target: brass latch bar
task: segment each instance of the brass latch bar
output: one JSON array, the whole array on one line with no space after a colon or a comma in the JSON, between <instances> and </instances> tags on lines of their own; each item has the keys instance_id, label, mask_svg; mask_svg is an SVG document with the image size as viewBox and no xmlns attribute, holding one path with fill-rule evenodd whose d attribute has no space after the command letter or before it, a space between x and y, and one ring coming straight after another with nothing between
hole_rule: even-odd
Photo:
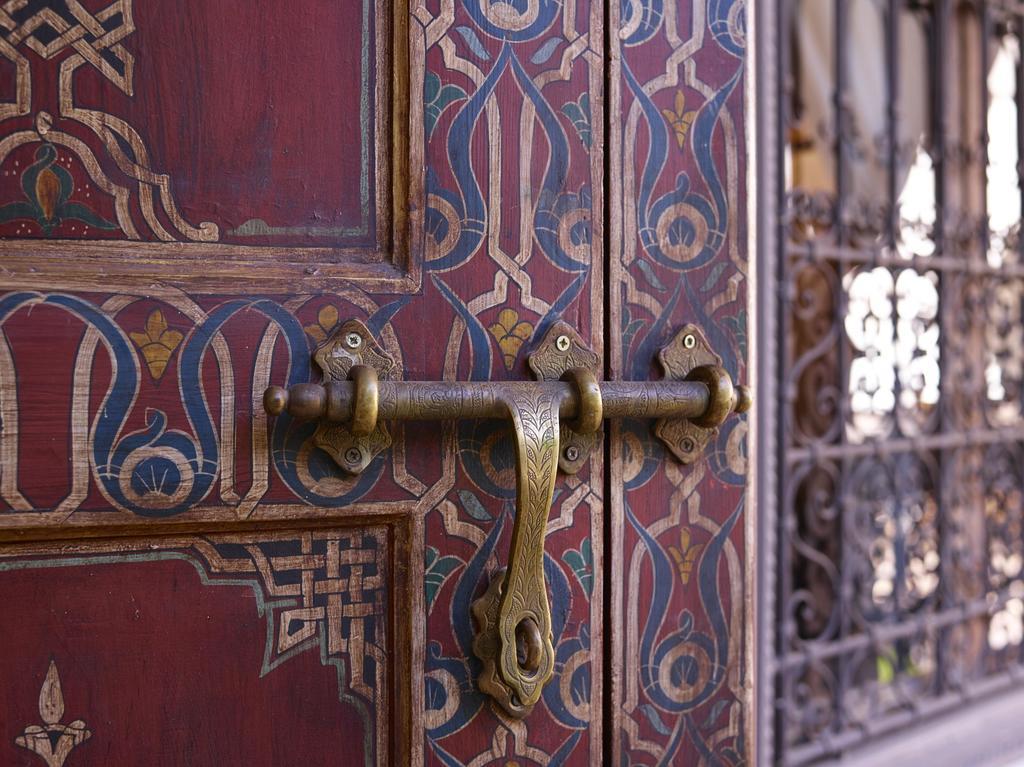
<instances>
[{"instance_id":1,"label":"brass latch bar","mask_svg":"<svg viewBox=\"0 0 1024 767\"><path fill-rule=\"evenodd\" d=\"M558 402L560 419L574 420L580 416L580 398L573 383L566 381L540 382L443 382L377 381L377 419L413 421L509 418L506 396L514 389L532 392ZM666 418L701 419L707 414L710 396L707 383L695 381L661 382L602 382L598 383L604 418ZM269 387L264 400L267 412L274 415L286 411L294 417L304 419L323 419L336 423L351 423L356 412L358 384L350 380L323 384L301 384L289 388Z\"/></svg>"},{"instance_id":2,"label":"brass latch bar","mask_svg":"<svg viewBox=\"0 0 1024 767\"><path fill-rule=\"evenodd\" d=\"M687 326L659 354L667 379L656 382L598 382L597 357L566 323L555 324L528 360L538 382L423 382L392 380L396 365L361 323L351 319L314 355L324 374L324 383L268 388L263 398L267 413L321 421L313 441L349 472L360 472L391 440L382 422L397 420L450 420L470 418L507 418L513 423L517 464L517 505L508 565L472 607L478 630L473 649L485 666L478 684L512 716L525 717L537 702L554 669L550 611L543 568L545 534L558 469L573 473L583 466L605 418L659 418L655 432L678 459L688 464L697 458L728 415L747 411L752 403L748 389L735 386L697 327Z\"/></svg>"}]
</instances>

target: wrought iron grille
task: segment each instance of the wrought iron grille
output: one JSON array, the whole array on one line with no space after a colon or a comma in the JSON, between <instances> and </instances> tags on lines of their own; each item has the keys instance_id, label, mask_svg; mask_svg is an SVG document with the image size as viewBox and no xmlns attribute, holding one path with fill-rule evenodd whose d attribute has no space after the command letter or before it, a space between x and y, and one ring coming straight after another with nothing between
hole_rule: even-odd
<instances>
[{"instance_id":1,"label":"wrought iron grille","mask_svg":"<svg viewBox=\"0 0 1024 767\"><path fill-rule=\"evenodd\" d=\"M774 0L778 29L778 278L780 286L778 378L778 491L773 753L778 764L808 764L1019 681L1024 670L1024 238L1020 237L1021 202L1024 2L1011 0Z\"/></svg>"}]
</instances>

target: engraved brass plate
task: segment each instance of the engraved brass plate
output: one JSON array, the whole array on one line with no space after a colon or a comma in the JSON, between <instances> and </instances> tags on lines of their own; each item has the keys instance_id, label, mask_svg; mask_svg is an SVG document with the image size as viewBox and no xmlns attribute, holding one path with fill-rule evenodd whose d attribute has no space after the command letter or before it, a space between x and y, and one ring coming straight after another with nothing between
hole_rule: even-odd
<instances>
[{"instance_id":1,"label":"engraved brass plate","mask_svg":"<svg viewBox=\"0 0 1024 767\"><path fill-rule=\"evenodd\" d=\"M375 370L379 379L390 380L396 368L394 360L377 342L362 321L351 319L342 324L329 339L315 351L314 360L323 372L323 384L347 380L354 365L365 365ZM377 455L390 447L391 438L386 425L379 419L370 434L360 435L352 433L351 425L322 420L314 435L314 444L329 454L341 468L350 473L356 474L364 470Z\"/></svg>"},{"instance_id":2,"label":"engraved brass plate","mask_svg":"<svg viewBox=\"0 0 1024 767\"><path fill-rule=\"evenodd\" d=\"M565 322L559 321L552 326L536 350L528 356L528 364L537 379L543 381L559 381L571 369L585 369L600 377L599 356L589 349L577 332ZM575 474L579 472L600 438L600 432L580 433L573 430L569 424L563 423L560 428L561 449L558 456L559 467L564 473Z\"/></svg>"},{"instance_id":3,"label":"engraved brass plate","mask_svg":"<svg viewBox=\"0 0 1024 767\"><path fill-rule=\"evenodd\" d=\"M682 464L689 464L699 459L707 446L718 434L718 425L731 411L744 412L749 405L749 395L744 387L735 392L730 381L726 375L727 386L720 391L712 388L712 384L719 383L720 375L711 380L707 376L707 370L721 371L722 359L711 350L709 343L701 330L693 324L687 324L675 336L670 343L660 350L659 359L665 373L665 379L674 381L697 380L708 383L712 395L704 419L662 418L656 422L654 430L656 435Z\"/></svg>"}]
</instances>

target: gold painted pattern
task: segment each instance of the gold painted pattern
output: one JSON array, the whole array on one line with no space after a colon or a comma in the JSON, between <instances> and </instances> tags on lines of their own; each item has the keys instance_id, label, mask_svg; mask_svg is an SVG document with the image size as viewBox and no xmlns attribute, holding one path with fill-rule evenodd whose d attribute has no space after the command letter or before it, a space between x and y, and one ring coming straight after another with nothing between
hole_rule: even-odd
<instances>
[{"instance_id":1,"label":"gold painted pattern","mask_svg":"<svg viewBox=\"0 0 1024 767\"><path fill-rule=\"evenodd\" d=\"M13 63L16 71L15 102L0 105L0 120L32 113L31 66L17 49L26 47L47 61L70 49L75 52L60 62L58 73L61 129L54 131L54 118L44 110L35 114L35 129L13 132L0 143L0 164L12 148L21 144L41 141L62 144L77 156L95 182L105 191L118 188L103 173L92 152L74 134L84 127L102 141L109 155L121 171L137 182L138 203L144 220L159 240L170 241L180 239L209 242L219 240L219 228L210 221L194 227L183 218L173 197L170 177L153 171L148 150L140 134L128 123L112 114L76 105L73 75L80 66L89 65L129 96L134 95L134 56L120 43L135 31L132 0L116 0L94 14L76 0L46 6L23 18L17 14L27 5L27 0L8 0L0 9L0 55ZM141 239L127 208L125 196L115 196L118 224L128 239ZM169 231L161 222L160 211L166 216L175 231ZM44 44L44 30L57 35ZM122 149L122 142L130 148L131 156Z\"/></svg>"},{"instance_id":2,"label":"gold painted pattern","mask_svg":"<svg viewBox=\"0 0 1024 767\"><path fill-rule=\"evenodd\" d=\"M15 744L36 754L49 767L62 767L73 750L91 737L91 732L82 720L75 720L68 724L62 724L65 707L60 679L55 662L51 660L39 696L39 712L43 725L30 725L15 740Z\"/></svg>"},{"instance_id":3,"label":"gold painted pattern","mask_svg":"<svg viewBox=\"0 0 1024 767\"><path fill-rule=\"evenodd\" d=\"M166 370L170 358L182 341L184 337L181 332L169 328L161 309L156 309L148 316L144 331L129 332L129 336L138 347L150 374L155 380L159 380Z\"/></svg>"}]
</instances>

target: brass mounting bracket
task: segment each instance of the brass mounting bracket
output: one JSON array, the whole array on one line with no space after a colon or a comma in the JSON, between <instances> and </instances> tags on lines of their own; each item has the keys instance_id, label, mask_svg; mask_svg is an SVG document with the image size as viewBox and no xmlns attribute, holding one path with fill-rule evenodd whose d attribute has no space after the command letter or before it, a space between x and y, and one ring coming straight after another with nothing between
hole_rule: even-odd
<instances>
[{"instance_id":1,"label":"brass mounting bracket","mask_svg":"<svg viewBox=\"0 0 1024 767\"><path fill-rule=\"evenodd\" d=\"M364 420L357 417L341 420L332 418L330 413L320 421L313 438L315 445L326 452L346 472L357 474L365 470L376 456L391 446L391 436L384 422L377 419L376 385L370 386L371 376L377 381L389 380L401 374L394 360L379 344L365 325L357 319L350 319L342 324L329 339L314 352L313 358L322 372L322 388L332 383L348 381L354 369L360 368L359 378L353 378L356 389L356 401L364 411L372 410L373 423L367 427Z\"/></svg>"},{"instance_id":2,"label":"brass mounting bracket","mask_svg":"<svg viewBox=\"0 0 1024 767\"><path fill-rule=\"evenodd\" d=\"M584 342L577 332L565 322L559 321L550 328L539 345L527 358L529 367L539 381L576 380L572 370L582 370L590 373L595 383L600 377L599 357ZM560 427L560 440L561 448L558 458L558 466L565 474L576 474L583 466L600 437L601 413L599 408L595 413L596 423L580 427L578 422L562 423ZM590 413L600 406L600 391L596 396L590 391Z\"/></svg>"},{"instance_id":3,"label":"brass mounting bracket","mask_svg":"<svg viewBox=\"0 0 1024 767\"><path fill-rule=\"evenodd\" d=\"M744 386L734 387L731 379L722 367L721 357L714 353L700 327L687 323L659 353L658 357L667 381L700 381L717 394L709 404L708 410L699 418L661 418L655 424L654 433L662 441L677 460L684 464L691 464L701 457L707 445L717 436L719 427L732 411L744 413L752 406L751 392Z\"/></svg>"}]
</instances>

